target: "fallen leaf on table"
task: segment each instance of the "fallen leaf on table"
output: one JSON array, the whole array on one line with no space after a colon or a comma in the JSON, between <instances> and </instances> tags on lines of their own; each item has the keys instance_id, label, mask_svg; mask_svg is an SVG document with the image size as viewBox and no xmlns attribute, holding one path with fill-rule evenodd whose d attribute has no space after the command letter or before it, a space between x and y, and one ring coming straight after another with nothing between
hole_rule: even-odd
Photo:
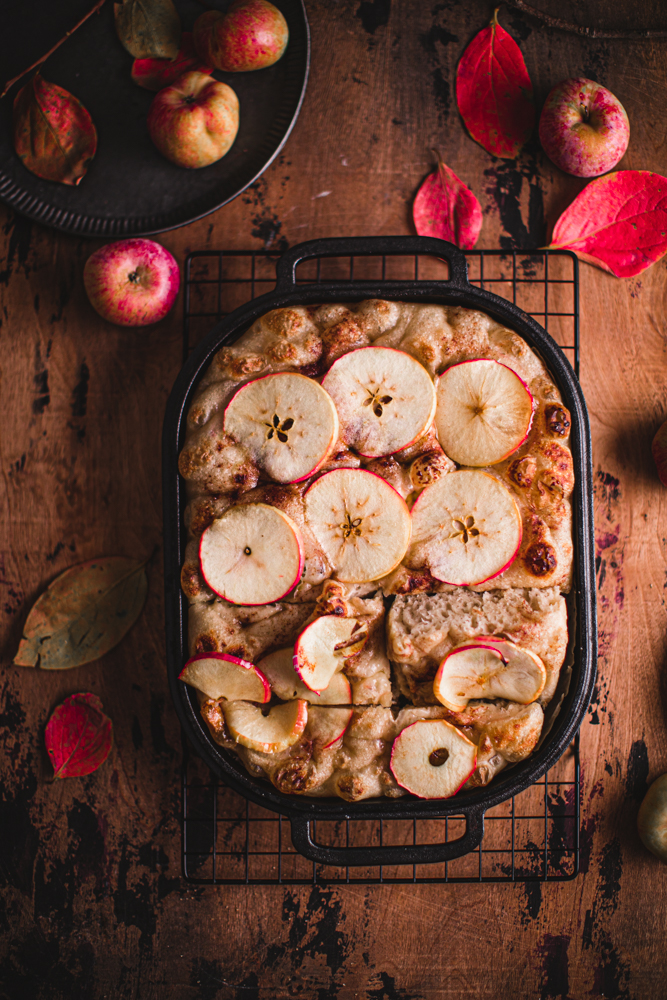
<instances>
[{"instance_id":1,"label":"fallen leaf on table","mask_svg":"<svg viewBox=\"0 0 667 1000\"><path fill-rule=\"evenodd\" d=\"M37 72L30 81L20 90L15 98L13 112L14 148L26 168L42 179L77 186L84 177L96 151L97 135L92 118L84 106L67 90L45 80Z\"/></svg>"},{"instance_id":2,"label":"fallen leaf on table","mask_svg":"<svg viewBox=\"0 0 667 1000\"><path fill-rule=\"evenodd\" d=\"M148 586L144 563L137 560L119 557L107 557L76 565L61 574L38 599L28 615L20 645L14 661L16 665L54 669L68 669L100 658L120 641L137 619L144 605Z\"/></svg>"},{"instance_id":3,"label":"fallen leaf on table","mask_svg":"<svg viewBox=\"0 0 667 1000\"><path fill-rule=\"evenodd\" d=\"M137 59L153 58L174 59L178 56L181 39L181 27L180 18L172 0L125 0L114 4L115 21L118 38L129 53Z\"/></svg>"},{"instance_id":4,"label":"fallen leaf on table","mask_svg":"<svg viewBox=\"0 0 667 1000\"><path fill-rule=\"evenodd\" d=\"M413 206L413 218L418 235L440 238L456 244L460 249L469 250L475 246L482 226L482 211L480 203L476 197L447 165L438 156L439 164L438 169L427 177L421 186L415 198Z\"/></svg>"},{"instance_id":5,"label":"fallen leaf on table","mask_svg":"<svg viewBox=\"0 0 667 1000\"><path fill-rule=\"evenodd\" d=\"M185 72L194 71L210 74L212 68L205 66L195 51L192 40L192 32L183 32L181 46L177 55L174 60L153 58L135 59L131 73L133 81L146 89L156 92L171 84Z\"/></svg>"},{"instance_id":6,"label":"fallen leaf on table","mask_svg":"<svg viewBox=\"0 0 667 1000\"><path fill-rule=\"evenodd\" d=\"M661 258L667 251L667 178L651 171L630 170L611 173L591 181L559 218L554 229L549 249L565 249L574 251L581 259L619 277L630 277L638 274Z\"/></svg>"},{"instance_id":7,"label":"fallen leaf on table","mask_svg":"<svg viewBox=\"0 0 667 1000\"><path fill-rule=\"evenodd\" d=\"M456 94L459 111L472 138L491 154L503 158L516 158L534 128L535 118L532 84L520 49L510 34L498 24L496 9L490 24L475 36L464 52L457 69Z\"/></svg>"},{"instance_id":8,"label":"fallen leaf on table","mask_svg":"<svg viewBox=\"0 0 667 1000\"><path fill-rule=\"evenodd\" d=\"M96 695L88 693L78 693L67 698L53 713L46 726L45 735L46 748L54 768L54 778L79 777L96 771L109 755L112 743L112 722L102 711L102 702Z\"/></svg>"}]
</instances>

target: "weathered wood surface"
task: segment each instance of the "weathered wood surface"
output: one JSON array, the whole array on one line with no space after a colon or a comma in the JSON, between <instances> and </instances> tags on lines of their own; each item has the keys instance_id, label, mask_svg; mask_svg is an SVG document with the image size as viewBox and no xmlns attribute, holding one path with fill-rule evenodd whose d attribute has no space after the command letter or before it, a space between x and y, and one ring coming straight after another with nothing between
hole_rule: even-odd
<instances>
[{"instance_id":1,"label":"weathered wood surface","mask_svg":"<svg viewBox=\"0 0 667 1000\"><path fill-rule=\"evenodd\" d=\"M650 439L667 412L667 267L664 260L636 279L621 281L582 265L582 380L590 411L594 441L601 645L599 682L582 732L584 833L581 876L572 883L544 886L469 886L193 889L179 879L178 781L181 739L164 672L162 582L159 558L152 564L146 612L122 644L97 664L53 676L10 665L32 600L56 574L73 563L104 554L147 555L161 541L160 434L164 402L179 367L181 304L167 321L144 332L123 331L103 323L89 307L82 285L82 264L96 244L41 229L3 209L0 278L2 540L0 544L2 804L0 808L0 858L5 885L0 952L0 998L81 998L325 998L528 997L660 998L666 994L667 869L641 848L634 821L647 781L667 769L665 658L666 493L657 480L650 456ZM181 260L191 248L283 247L313 236L409 233L411 197L432 164L433 146L480 197L486 212L480 247L540 247L554 219L583 184L561 174L533 146L515 163L494 161L466 136L455 109L454 67L466 42L489 18L492 5L466 0L417 4L404 0L308 0L313 37L312 77L301 117L281 157L251 189L217 214L159 238ZM632 141L622 166L667 172L667 42L593 42L548 30L503 8L500 16L521 43L540 102L554 83L573 74L597 78L618 95L631 117ZM95 775L53 785L43 745L43 724L63 697L81 688L99 694L116 730L112 757ZM615 4L609 25L667 26L664 4ZM542 8L588 23L603 23L610 4L542 1Z\"/></svg>"}]
</instances>

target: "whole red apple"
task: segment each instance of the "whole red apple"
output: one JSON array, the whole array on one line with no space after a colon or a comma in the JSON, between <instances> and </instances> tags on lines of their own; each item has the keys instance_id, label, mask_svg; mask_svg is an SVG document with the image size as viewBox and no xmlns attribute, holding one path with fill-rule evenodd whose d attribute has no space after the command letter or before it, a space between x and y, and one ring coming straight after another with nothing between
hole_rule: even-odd
<instances>
[{"instance_id":1,"label":"whole red apple","mask_svg":"<svg viewBox=\"0 0 667 1000\"><path fill-rule=\"evenodd\" d=\"M579 177L596 177L613 169L623 156L628 146L630 131L628 117L622 105L610 91L593 81L583 78L564 80L554 88L547 97L539 122L539 136L544 151L556 166L566 172Z\"/></svg>"},{"instance_id":2,"label":"whole red apple","mask_svg":"<svg viewBox=\"0 0 667 1000\"><path fill-rule=\"evenodd\" d=\"M159 151L176 165L191 168L199 168L207 166L222 158L230 149L237 135L239 124L239 103L236 93L227 85L206 74L194 71L184 74L170 86L164 88L153 99L147 119L150 136Z\"/></svg>"},{"instance_id":3,"label":"whole red apple","mask_svg":"<svg viewBox=\"0 0 667 1000\"><path fill-rule=\"evenodd\" d=\"M235 0L225 13L217 11L208 11L200 16L195 23L193 33L194 47L204 62L221 70L231 72L245 72L264 68L273 64L281 58L287 46L289 35L287 23L281 12L267 0Z\"/></svg>"},{"instance_id":4,"label":"whole red apple","mask_svg":"<svg viewBox=\"0 0 667 1000\"><path fill-rule=\"evenodd\" d=\"M94 252L84 265L84 284L91 304L104 319L121 326L145 326L161 320L173 306L180 286L180 273L175 257L159 244L146 238L134 238L111 243Z\"/></svg>"}]
</instances>

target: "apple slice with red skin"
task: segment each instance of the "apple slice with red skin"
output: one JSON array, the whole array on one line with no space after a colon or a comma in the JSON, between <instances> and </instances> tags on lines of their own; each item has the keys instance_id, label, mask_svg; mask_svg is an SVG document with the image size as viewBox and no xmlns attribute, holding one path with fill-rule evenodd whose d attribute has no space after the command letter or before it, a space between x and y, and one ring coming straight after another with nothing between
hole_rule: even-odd
<instances>
[{"instance_id":1,"label":"apple slice with red skin","mask_svg":"<svg viewBox=\"0 0 667 1000\"><path fill-rule=\"evenodd\" d=\"M442 660L433 683L434 696L451 711L462 712L470 699L503 699L521 704L530 704L540 696L546 681L546 670L541 660L533 653L506 640L481 637L458 645Z\"/></svg>"},{"instance_id":2,"label":"apple slice with red skin","mask_svg":"<svg viewBox=\"0 0 667 1000\"><path fill-rule=\"evenodd\" d=\"M412 541L425 551L429 570L436 579L455 586L479 585L504 571L513 561L521 545L522 523L517 503L507 487L493 475L477 470L459 470L447 474L422 491L412 508Z\"/></svg>"},{"instance_id":3,"label":"apple slice with red skin","mask_svg":"<svg viewBox=\"0 0 667 1000\"><path fill-rule=\"evenodd\" d=\"M236 605L261 605L277 601L294 588L301 578L304 562L303 548L298 528L289 516L276 508L262 502L229 508L204 531L201 538L199 552L201 571L208 586L219 596Z\"/></svg>"},{"instance_id":4,"label":"apple slice with red skin","mask_svg":"<svg viewBox=\"0 0 667 1000\"><path fill-rule=\"evenodd\" d=\"M211 699L224 698L229 701L238 700L262 703L268 702L271 697L271 686L261 671L250 662L224 653L212 652L195 655L187 662L179 676L180 680L200 691Z\"/></svg>"},{"instance_id":5,"label":"apple slice with red skin","mask_svg":"<svg viewBox=\"0 0 667 1000\"><path fill-rule=\"evenodd\" d=\"M400 494L382 478L364 469L343 469L326 472L310 486L305 495L306 520L334 569L336 579L348 583L376 580L388 574L401 562L410 541L411 522L409 509Z\"/></svg>"},{"instance_id":6,"label":"apple slice with red skin","mask_svg":"<svg viewBox=\"0 0 667 1000\"><path fill-rule=\"evenodd\" d=\"M335 673L343 669L346 658L360 651L367 637L355 618L344 618L337 615L326 615L318 618L305 627L297 639L293 656L294 669L302 681L311 691L320 692L326 689Z\"/></svg>"},{"instance_id":7,"label":"apple slice with red skin","mask_svg":"<svg viewBox=\"0 0 667 1000\"><path fill-rule=\"evenodd\" d=\"M321 749L326 749L342 739L351 721L354 709L345 707L311 706L309 710L308 725L308 734L312 739L315 746Z\"/></svg>"},{"instance_id":8,"label":"apple slice with red skin","mask_svg":"<svg viewBox=\"0 0 667 1000\"><path fill-rule=\"evenodd\" d=\"M297 674L294 667L294 649L290 646L275 651L262 658L257 664L257 668L267 679L274 694L283 700L303 699L314 705L332 705L339 706L351 703L351 685L343 672L334 673L325 689L319 692L311 690L306 686Z\"/></svg>"},{"instance_id":9,"label":"apple slice with red skin","mask_svg":"<svg viewBox=\"0 0 667 1000\"><path fill-rule=\"evenodd\" d=\"M435 423L439 440L446 454L459 465L481 467L497 464L517 450L527 437L532 423L534 408L533 397L525 384L513 370L497 361L486 359L476 359L458 363L449 368L439 377L436 390L437 408Z\"/></svg>"},{"instance_id":10,"label":"apple slice with red skin","mask_svg":"<svg viewBox=\"0 0 667 1000\"><path fill-rule=\"evenodd\" d=\"M425 368L409 354L392 348L370 346L351 351L336 360L321 383L333 400L339 415L342 437L346 444L363 456L373 458L388 455L407 447L422 436L433 420L436 404L433 382Z\"/></svg>"},{"instance_id":11,"label":"apple slice with red skin","mask_svg":"<svg viewBox=\"0 0 667 1000\"><path fill-rule=\"evenodd\" d=\"M394 741L391 754L390 768L398 784L410 792L422 798L447 798L453 796L464 785L475 769L477 757L477 747L458 729L446 721L437 720L420 720L406 727Z\"/></svg>"},{"instance_id":12,"label":"apple slice with red skin","mask_svg":"<svg viewBox=\"0 0 667 1000\"><path fill-rule=\"evenodd\" d=\"M229 733L236 742L250 749L266 753L277 753L295 744L304 732L308 719L308 703L303 700L295 700L275 706L265 715L257 704L242 701L222 702L222 710Z\"/></svg>"},{"instance_id":13,"label":"apple slice with red skin","mask_svg":"<svg viewBox=\"0 0 667 1000\"><path fill-rule=\"evenodd\" d=\"M339 427L338 416L333 401L319 383L298 373L283 372L266 375L243 385L230 400L224 415L224 431L250 452L254 461L273 480L280 483L299 482L313 475L327 460L338 439Z\"/></svg>"}]
</instances>

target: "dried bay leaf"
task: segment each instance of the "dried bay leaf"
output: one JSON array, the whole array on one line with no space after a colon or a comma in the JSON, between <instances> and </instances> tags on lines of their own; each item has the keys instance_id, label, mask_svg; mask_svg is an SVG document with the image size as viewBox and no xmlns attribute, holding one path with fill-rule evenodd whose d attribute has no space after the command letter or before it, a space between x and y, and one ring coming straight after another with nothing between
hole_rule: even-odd
<instances>
[{"instance_id":1,"label":"dried bay leaf","mask_svg":"<svg viewBox=\"0 0 667 1000\"><path fill-rule=\"evenodd\" d=\"M67 698L53 713L46 726L45 735L46 748L54 768L55 779L82 776L95 772L108 756L112 743L112 722L102 711L102 702L96 695L88 693L78 693Z\"/></svg>"},{"instance_id":2,"label":"dried bay leaf","mask_svg":"<svg viewBox=\"0 0 667 1000\"><path fill-rule=\"evenodd\" d=\"M13 112L14 148L26 168L43 179L74 186L79 184L85 175L97 149L97 133L90 114L82 104L67 90L45 80L37 72L30 81L20 90L15 98Z\"/></svg>"},{"instance_id":3,"label":"dried bay leaf","mask_svg":"<svg viewBox=\"0 0 667 1000\"><path fill-rule=\"evenodd\" d=\"M14 664L58 670L72 668L100 658L120 641L137 619L145 603L148 585L144 562L121 557L106 557L80 564L70 568L60 575L38 599L29 613Z\"/></svg>"},{"instance_id":4,"label":"dried bay leaf","mask_svg":"<svg viewBox=\"0 0 667 1000\"><path fill-rule=\"evenodd\" d=\"M418 235L439 238L453 243L463 250L469 250L475 246L481 229L483 218L481 206L477 198L448 166L438 156L439 164L438 169L427 177L421 186L415 198L413 206L413 218Z\"/></svg>"},{"instance_id":5,"label":"dried bay leaf","mask_svg":"<svg viewBox=\"0 0 667 1000\"><path fill-rule=\"evenodd\" d=\"M651 171L628 170L611 173L598 178L589 183L560 217L555 225L549 249L567 249L576 253L579 258L618 277L636 276L667 253L667 178Z\"/></svg>"},{"instance_id":6,"label":"dried bay leaf","mask_svg":"<svg viewBox=\"0 0 667 1000\"><path fill-rule=\"evenodd\" d=\"M464 52L457 69L456 88L457 103L465 125L473 139L491 154L503 158L516 158L531 133L535 123L535 110L532 85L520 48L508 32L498 24L496 8L490 24L475 36Z\"/></svg>"},{"instance_id":7,"label":"dried bay leaf","mask_svg":"<svg viewBox=\"0 0 667 1000\"><path fill-rule=\"evenodd\" d=\"M157 58L174 60L178 55L181 41L181 21L172 0L125 0L114 4L115 21L118 38L129 53L136 59Z\"/></svg>"}]
</instances>

